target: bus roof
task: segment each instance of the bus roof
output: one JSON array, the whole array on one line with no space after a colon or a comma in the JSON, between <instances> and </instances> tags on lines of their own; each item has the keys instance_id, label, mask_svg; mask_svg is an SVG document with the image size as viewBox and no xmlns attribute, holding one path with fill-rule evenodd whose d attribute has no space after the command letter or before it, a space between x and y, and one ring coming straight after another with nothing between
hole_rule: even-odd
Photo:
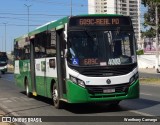
<instances>
[{"instance_id":1,"label":"bus roof","mask_svg":"<svg viewBox=\"0 0 160 125\"><path fill-rule=\"evenodd\" d=\"M70 17L68 16L63 18L62 18L58 20L49 22L49 23L46 24L48 25L43 25L30 32L29 33L24 35L14 39L16 40L14 41L18 41L18 40L26 38L28 36L32 36L45 31L48 30L54 29L55 28L56 30L64 27L64 24L68 22ZM110 17L114 16L112 17L117 16L122 16L124 15L114 14L81 14L83 15L78 15L73 17L83 17L81 16L86 17L84 16L89 17L96 16L94 17L102 16L100 17L112 16Z\"/></svg>"},{"instance_id":2,"label":"bus roof","mask_svg":"<svg viewBox=\"0 0 160 125\"><path fill-rule=\"evenodd\" d=\"M47 22L47 26L46 24L41 26L30 32L29 33L19 37L14 40L17 41L18 41L18 40L26 38L28 36L32 36L45 31L48 30L53 29L53 28L57 29L64 25L64 24L68 22L69 17L64 17L64 18L54 21L52 21L48 23Z\"/></svg>"}]
</instances>

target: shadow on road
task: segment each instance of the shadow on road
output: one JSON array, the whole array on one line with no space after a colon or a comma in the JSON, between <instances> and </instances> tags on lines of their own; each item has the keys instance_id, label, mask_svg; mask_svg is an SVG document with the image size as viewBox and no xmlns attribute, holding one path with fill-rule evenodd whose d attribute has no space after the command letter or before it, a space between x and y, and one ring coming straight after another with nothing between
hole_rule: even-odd
<instances>
[{"instance_id":1,"label":"shadow on road","mask_svg":"<svg viewBox=\"0 0 160 125\"><path fill-rule=\"evenodd\" d=\"M117 112L133 110L138 110L152 107L156 105L160 104L160 102L159 101L155 101L147 99L140 98L138 99L124 100L120 102L121 103L117 106L110 105L110 104L106 102L104 103L90 103L84 104L86 103L78 104L71 104L65 103L64 106L64 110L66 110L75 114L87 114L98 113L113 112ZM39 96L35 97L33 97L35 100L40 101L46 103L50 105L53 105L52 101L53 100L45 97ZM26 93L24 92L20 92L24 94Z\"/></svg>"},{"instance_id":2,"label":"shadow on road","mask_svg":"<svg viewBox=\"0 0 160 125\"><path fill-rule=\"evenodd\" d=\"M126 100L122 101L121 105L122 105L129 108L131 110L138 110L142 109L151 108L152 107L160 104L160 101L150 100L151 99L138 98L140 99Z\"/></svg>"},{"instance_id":3,"label":"shadow on road","mask_svg":"<svg viewBox=\"0 0 160 125\"><path fill-rule=\"evenodd\" d=\"M35 97L35 96L30 97L33 98L38 101L40 101L46 103L50 105L52 105L52 99L41 96L38 95L38 96ZM25 91L21 91L23 92L19 92L21 93L25 95L26 95Z\"/></svg>"},{"instance_id":4,"label":"shadow on road","mask_svg":"<svg viewBox=\"0 0 160 125\"><path fill-rule=\"evenodd\" d=\"M100 103L88 103L86 104L68 104L65 106L65 110L66 110L73 113L78 114L86 114L99 113L112 112L116 112L125 111L128 109L124 109L126 108L119 106L121 105L115 106L110 106L112 105L105 103L107 104L103 103L104 104Z\"/></svg>"},{"instance_id":5,"label":"shadow on road","mask_svg":"<svg viewBox=\"0 0 160 125\"><path fill-rule=\"evenodd\" d=\"M97 113L112 112L116 112L128 110L126 109L125 108L118 105L119 106L113 106L106 102L107 103L84 103L74 104L64 103L64 105L63 109L73 113L76 114L88 114ZM52 100L52 99L41 96L36 96L38 97L33 97L35 100L43 102L54 106ZM23 91L24 92L20 92L25 95L25 92Z\"/></svg>"}]
</instances>

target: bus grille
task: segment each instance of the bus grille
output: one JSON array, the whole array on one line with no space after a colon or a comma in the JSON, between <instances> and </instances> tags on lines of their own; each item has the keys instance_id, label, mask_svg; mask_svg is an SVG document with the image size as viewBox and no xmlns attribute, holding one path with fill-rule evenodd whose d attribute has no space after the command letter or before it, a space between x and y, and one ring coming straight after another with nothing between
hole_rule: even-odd
<instances>
[{"instance_id":1,"label":"bus grille","mask_svg":"<svg viewBox=\"0 0 160 125\"><path fill-rule=\"evenodd\" d=\"M103 90L111 89L115 89L115 92L113 93L118 93L127 92L129 87L129 83L124 83L126 84L112 85L86 85L86 87L89 93L92 94L103 94L101 93L108 94L103 92L105 91Z\"/></svg>"}]
</instances>

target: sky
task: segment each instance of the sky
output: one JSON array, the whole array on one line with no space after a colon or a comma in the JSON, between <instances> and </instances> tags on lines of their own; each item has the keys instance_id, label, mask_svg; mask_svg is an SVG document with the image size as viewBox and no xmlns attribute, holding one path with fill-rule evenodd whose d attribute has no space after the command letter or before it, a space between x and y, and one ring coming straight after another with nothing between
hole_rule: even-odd
<instances>
[{"instance_id":1,"label":"sky","mask_svg":"<svg viewBox=\"0 0 160 125\"><path fill-rule=\"evenodd\" d=\"M0 0L1 4L0 5L0 51L5 51L5 47L7 52L8 51L12 51L13 49L13 44L14 38L16 38L25 34L28 32L28 8L29 10L29 22L30 26L29 27L29 31L31 31L35 29L35 28L48 22L62 18L62 17L71 15L71 0ZM88 13L88 0L72 0L72 15L84 14ZM142 12L146 9L142 8L141 8ZM6 48L5 45L5 40L6 42Z\"/></svg>"},{"instance_id":2,"label":"sky","mask_svg":"<svg viewBox=\"0 0 160 125\"><path fill-rule=\"evenodd\" d=\"M29 20L29 25L30 23L29 30L31 31L35 29L35 28L48 22L62 18L62 17L71 15L71 6L70 2L71 0L0 0L1 4L0 5L0 51L5 51L5 40L6 42L6 51L10 51L13 50L13 44L14 38L16 38L25 34L28 32L28 8L29 8L29 15L30 13ZM87 0L72 0L72 11L72 15L82 14L86 14L88 12L87 5L88 4ZM5 24L3 23L6 23L6 31L5 28ZM29 6L31 6L30 7L26 7ZM26 4L27 6L24 5ZM5 36L6 33L6 38Z\"/></svg>"}]
</instances>

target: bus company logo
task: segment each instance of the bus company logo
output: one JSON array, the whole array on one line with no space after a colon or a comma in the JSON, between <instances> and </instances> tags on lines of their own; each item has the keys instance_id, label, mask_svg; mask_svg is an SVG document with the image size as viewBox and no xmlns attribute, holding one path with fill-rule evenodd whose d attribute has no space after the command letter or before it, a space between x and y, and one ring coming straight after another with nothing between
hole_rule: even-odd
<instances>
[{"instance_id":1,"label":"bus company logo","mask_svg":"<svg viewBox=\"0 0 160 125\"><path fill-rule=\"evenodd\" d=\"M111 80L109 79L107 79L106 82L107 84L111 84Z\"/></svg>"}]
</instances>

